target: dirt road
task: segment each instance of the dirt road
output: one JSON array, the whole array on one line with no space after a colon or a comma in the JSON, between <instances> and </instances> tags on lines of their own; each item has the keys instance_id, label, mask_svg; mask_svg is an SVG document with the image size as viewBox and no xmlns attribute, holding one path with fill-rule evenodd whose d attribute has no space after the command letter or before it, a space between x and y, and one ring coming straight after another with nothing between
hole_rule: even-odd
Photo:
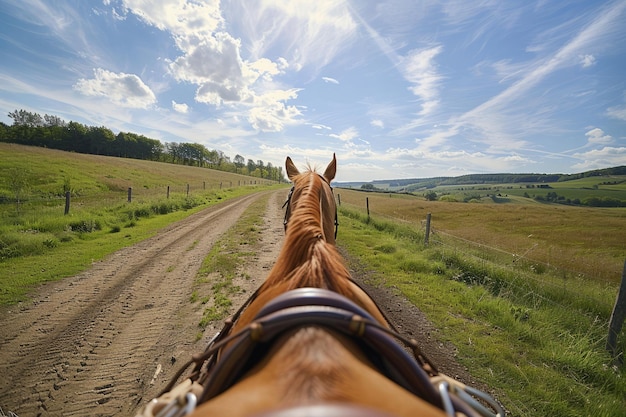
<instances>
[{"instance_id":1,"label":"dirt road","mask_svg":"<svg viewBox=\"0 0 626 417\"><path fill-rule=\"evenodd\" d=\"M80 275L43 286L30 302L0 310L0 407L6 412L12 411L20 416L132 416L139 407L156 395L182 363L193 353L203 349L216 328L209 327L201 340L196 341L202 309L190 300L194 278L205 256L220 236L232 226L251 203L267 193L239 198L205 210L167 228L153 238L115 253ZM436 342L436 331L416 308L390 290L370 288L373 296L401 328L423 344L423 349L445 373L472 383L467 372L454 361L454 349ZM248 294L261 283L277 256L283 239L281 206L287 191L270 192L260 242L255 248L256 258L242 267L245 275L253 278L239 284L245 292L232 302L235 308L241 305ZM367 275L362 270L354 275Z\"/></svg>"}]
</instances>

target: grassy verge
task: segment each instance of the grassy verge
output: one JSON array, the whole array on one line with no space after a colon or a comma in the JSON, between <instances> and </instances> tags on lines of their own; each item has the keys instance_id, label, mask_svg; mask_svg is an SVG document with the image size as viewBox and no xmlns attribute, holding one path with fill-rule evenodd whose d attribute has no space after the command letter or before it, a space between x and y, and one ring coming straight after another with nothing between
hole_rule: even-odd
<instances>
[{"instance_id":1,"label":"grassy verge","mask_svg":"<svg viewBox=\"0 0 626 417\"><path fill-rule=\"evenodd\" d=\"M229 313L232 303L231 297L235 294L242 292L241 288L235 284L236 278L249 279L241 273L242 266L254 256L255 247L260 235L260 228L269 197L259 199L248 207L242 216L235 225L225 233L209 252L196 276L195 285L190 302L198 302L204 306L203 315L199 325L202 330L213 321L225 319ZM200 331L198 338L203 335Z\"/></svg>"},{"instance_id":2,"label":"grassy verge","mask_svg":"<svg viewBox=\"0 0 626 417\"><path fill-rule=\"evenodd\" d=\"M559 277L550 277L547 271L540 277L527 275L536 273L501 267L500 263L439 244L423 246L423 235L391 221L368 218L362 214L341 208L341 230L339 244L376 273L376 279L383 285L396 287L412 302L419 307L440 330L446 342L452 342L459 350L459 359L475 377L497 390L499 398L513 416L565 415L572 416L612 416L625 415L626 372L613 366L611 358L604 350L608 318L615 295L607 296L602 305L586 304L577 297L566 294L585 293L597 283L578 281L568 283L570 291L556 291L553 285L541 285L543 281L558 282ZM621 349L626 348L626 342L622 334Z\"/></svg>"},{"instance_id":3,"label":"grassy verge","mask_svg":"<svg viewBox=\"0 0 626 417\"><path fill-rule=\"evenodd\" d=\"M241 187L203 193L190 197L145 199L145 201L83 209L70 216L64 216L57 212L48 214L44 208L31 216L24 214L3 221L0 227L0 305L9 305L26 299L28 293L40 283L61 279L85 270L95 261L99 260L121 248L129 246L154 235L162 228L205 208L235 197L259 191L257 187Z\"/></svg>"}]
</instances>

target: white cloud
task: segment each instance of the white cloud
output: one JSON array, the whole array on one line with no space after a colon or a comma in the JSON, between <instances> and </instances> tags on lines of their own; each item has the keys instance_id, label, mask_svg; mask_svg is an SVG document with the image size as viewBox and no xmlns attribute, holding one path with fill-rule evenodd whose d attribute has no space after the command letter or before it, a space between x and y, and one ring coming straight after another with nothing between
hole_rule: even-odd
<instances>
[{"instance_id":1,"label":"white cloud","mask_svg":"<svg viewBox=\"0 0 626 417\"><path fill-rule=\"evenodd\" d=\"M296 117L302 113L295 107L286 105L284 101L297 98L297 89L281 90L276 85L273 78L284 73L290 66L285 58L279 57L275 61L265 58L247 60L242 57L242 41L224 30L224 22L219 0L214 0L203 2L179 0L158 1L154 0L125 0L124 4L132 12L149 24L171 33L182 54L169 63L170 72L176 81L197 85L195 100L216 107L226 106L247 113L243 119L247 119L255 130L274 131L282 130L286 125L295 123Z\"/></svg>"},{"instance_id":2,"label":"white cloud","mask_svg":"<svg viewBox=\"0 0 626 417\"><path fill-rule=\"evenodd\" d=\"M585 133L587 137L588 143L592 145L599 144L607 144L612 142L613 138L609 135L605 135L605 132L601 129L595 128Z\"/></svg>"},{"instance_id":3,"label":"white cloud","mask_svg":"<svg viewBox=\"0 0 626 417\"><path fill-rule=\"evenodd\" d=\"M401 61L401 71L406 80L412 84L409 88L410 91L422 100L422 109L418 114L422 116L432 113L438 105L438 90L439 84L443 77L437 71L437 67L434 61L435 57L442 51L442 46L410 51Z\"/></svg>"},{"instance_id":4,"label":"white cloud","mask_svg":"<svg viewBox=\"0 0 626 417\"><path fill-rule=\"evenodd\" d=\"M382 120L378 119L375 119L371 121L370 124L372 126L380 128L384 128L384 123Z\"/></svg>"},{"instance_id":5,"label":"white cloud","mask_svg":"<svg viewBox=\"0 0 626 417\"><path fill-rule=\"evenodd\" d=\"M200 44L204 41L211 38L213 33L223 25L224 21L221 13L219 0L192 1L178 0L123 0L123 4L126 9L136 15L147 23L160 29L171 33L179 48L184 51L191 46Z\"/></svg>"},{"instance_id":6,"label":"white cloud","mask_svg":"<svg viewBox=\"0 0 626 417\"><path fill-rule=\"evenodd\" d=\"M595 149L582 153L573 154L573 156L581 160L582 162L572 165L572 168L577 170L584 171L593 169L597 169L616 166L626 165L626 147L604 147L600 149Z\"/></svg>"},{"instance_id":7,"label":"white cloud","mask_svg":"<svg viewBox=\"0 0 626 417\"><path fill-rule=\"evenodd\" d=\"M322 80L326 82L326 83L339 84L339 81L333 78L329 77L322 77Z\"/></svg>"},{"instance_id":8,"label":"white cloud","mask_svg":"<svg viewBox=\"0 0 626 417\"><path fill-rule=\"evenodd\" d=\"M329 136L340 140L344 142L348 142L358 137L358 132L356 128L352 127L346 129L339 134L330 134Z\"/></svg>"},{"instance_id":9,"label":"white cloud","mask_svg":"<svg viewBox=\"0 0 626 417\"><path fill-rule=\"evenodd\" d=\"M183 103L177 103L176 101L172 100L172 107L176 112L181 113L188 113L189 108L187 104Z\"/></svg>"},{"instance_id":10,"label":"white cloud","mask_svg":"<svg viewBox=\"0 0 626 417\"><path fill-rule=\"evenodd\" d=\"M614 106L616 107L611 107L607 109L607 114L611 117L618 119L620 119L626 121L626 106Z\"/></svg>"},{"instance_id":11,"label":"white cloud","mask_svg":"<svg viewBox=\"0 0 626 417\"><path fill-rule=\"evenodd\" d=\"M297 107L285 105L285 101L297 98L297 89L290 90L278 90L266 93L260 96L255 97L254 102L254 106L250 109L248 119L251 124L255 129L268 132L273 132L282 131L287 124L291 125L299 123L298 118L301 114Z\"/></svg>"},{"instance_id":12,"label":"white cloud","mask_svg":"<svg viewBox=\"0 0 626 417\"><path fill-rule=\"evenodd\" d=\"M596 64L596 58L592 55L587 54L585 55L581 55L579 56L580 60L580 63L584 69L592 66Z\"/></svg>"},{"instance_id":13,"label":"white cloud","mask_svg":"<svg viewBox=\"0 0 626 417\"><path fill-rule=\"evenodd\" d=\"M86 96L93 96L106 97L114 103L124 107L146 109L156 103L156 97L152 91L137 75L122 73L115 73L99 68L94 69L94 78L90 79L79 79L73 88Z\"/></svg>"}]
</instances>

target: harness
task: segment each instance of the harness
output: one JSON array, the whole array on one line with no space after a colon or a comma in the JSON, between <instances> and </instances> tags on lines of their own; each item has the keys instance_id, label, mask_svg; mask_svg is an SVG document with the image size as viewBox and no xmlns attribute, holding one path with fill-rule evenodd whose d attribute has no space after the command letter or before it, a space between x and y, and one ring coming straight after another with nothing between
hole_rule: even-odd
<instances>
[{"instance_id":1,"label":"harness","mask_svg":"<svg viewBox=\"0 0 626 417\"><path fill-rule=\"evenodd\" d=\"M287 225L291 216L291 200L295 189L295 185L291 187L291 188L287 198L282 207L285 211L285 215L283 223L285 232L287 231ZM338 228L339 224L338 219L337 206L335 204L334 224L335 228L334 235L335 240L337 237ZM324 182L328 185L334 198L333 188L323 175L317 174L322 180Z\"/></svg>"},{"instance_id":2,"label":"harness","mask_svg":"<svg viewBox=\"0 0 626 417\"><path fill-rule=\"evenodd\" d=\"M343 334L356 342L378 370L382 374L415 395L442 409L450 416L464 415L472 417L500 417L505 415L501 406L487 394L465 385L440 373L419 348L417 341L405 337L379 323L366 311L344 296L329 290L314 288L299 288L280 295L263 307L253 321L237 333L230 335L230 330L245 308L256 298L258 291L229 319L225 321L223 329L211 340L204 353L195 356L180 369L157 399L148 404L141 416L183 416L194 410L196 405L216 397L237 383L249 369L265 355L274 341L288 331L307 326L314 325ZM174 385L181 375L193 364L193 369L188 379L174 389ZM410 356L402 345L412 351ZM221 351L226 345L230 345L226 351Z\"/></svg>"}]
</instances>

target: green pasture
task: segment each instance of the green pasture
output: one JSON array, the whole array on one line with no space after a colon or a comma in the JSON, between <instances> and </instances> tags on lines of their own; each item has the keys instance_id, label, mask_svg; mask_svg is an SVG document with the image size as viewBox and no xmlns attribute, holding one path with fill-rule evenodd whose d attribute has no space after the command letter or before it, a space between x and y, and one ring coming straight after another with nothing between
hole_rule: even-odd
<instances>
[{"instance_id":1,"label":"green pasture","mask_svg":"<svg viewBox=\"0 0 626 417\"><path fill-rule=\"evenodd\" d=\"M89 267L92 263L123 247L131 245L152 236L160 229L197 211L230 198L277 186L255 178L208 169L154 162L80 154L0 143L0 271L0 304L11 304L25 299L27 293L38 284L73 275ZM70 212L65 216L65 191L71 192ZM128 187L132 188L132 201L128 202ZM167 198L167 186L171 194Z\"/></svg>"},{"instance_id":2,"label":"green pasture","mask_svg":"<svg viewBox=\"0 0 626 417\"><path fill-rule=\"evenodd\" d=\"M441 185L425 191L434 191L444 201L466 202L473 199L477 201L492 199L493 202L500 203L512 202L517 203L523 202L520 198L531 200L541 197L546 198L549 193L555 193L562 198L563 203L576 200L583 202L589 198L609 198L626 201L626 176L622 175L588 177L574 180L545 183L519 183L485 184Z\"/></svg>"}]
</instances>

